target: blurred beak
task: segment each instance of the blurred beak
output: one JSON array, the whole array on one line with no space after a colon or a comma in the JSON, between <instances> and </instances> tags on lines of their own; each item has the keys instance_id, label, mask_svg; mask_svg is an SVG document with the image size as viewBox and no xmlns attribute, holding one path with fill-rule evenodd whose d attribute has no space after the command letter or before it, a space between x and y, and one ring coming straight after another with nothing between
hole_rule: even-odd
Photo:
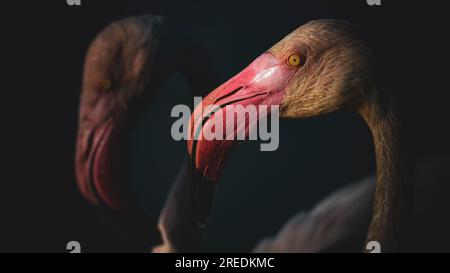
<instances>
[{"instance_id":1,"label":"blurred beak","mask_svg":"<svg viewBox=\"0 0 450 273\"><path fill-rule=\"evenodd\" d=\"M99 98L105 101L93 106L87 103L82 103L80 109L80 121L77 138L76 149L75 168L78 186L84 197L94 204L105 204L109 207L119 211L126 211L136 202L132 192L131 185L127 179L128 171L128 156L126 151L126 147L128 137L124 115L112 112L108 102L109 98Z\"/></svg>"}]
</instances>

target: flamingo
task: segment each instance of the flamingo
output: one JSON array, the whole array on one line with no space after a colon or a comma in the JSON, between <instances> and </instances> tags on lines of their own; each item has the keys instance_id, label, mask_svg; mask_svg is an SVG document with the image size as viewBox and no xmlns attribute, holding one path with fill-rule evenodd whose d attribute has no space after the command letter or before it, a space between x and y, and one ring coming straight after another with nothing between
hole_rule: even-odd
<instances>
[{"instance_id":1,"label":"flamingo","mask_svg":"<svg viewBox=\"0 0 450 273\"><path fill-rule=\"evenodd\" d=\"M128 140L131 130L171 73L181 71L190 86L193 95L200 95L217 83L217 76L211 60L201 42L174 26L163 16L149 14L123 19L112 23L99 33L89 47L85 61L82 87L79 110L79 123L76 144L75 170L79 189L84 197L91 203L99 207L105 207L122 215L133 215L139 218L148 218L140 205L136 193L131 185L128 175ZM164 230L164 224L159 226Z\"/></svg>"},{"instance_id":2,"label":"flamingo","mask_svg":"<svg viewBox=\"0 0 450 273\"><path fill-rule=\"evenodd\" d=\"M200 225L204 225L211 209L215 185L218 180L225 161L237 141L229 140L195 140L194 133L202 130L218 116L217 112L197 121L196 116L203 116L201 111L212 104L222 106L222 116L227 117L227 111L223 107L229 105L257 105L280 106L280 118L301 119L331 113L337 111L353 111L359 114L367 124L372 134L375 147L376 165L376 184L369 227L365 237L366 243L373 241L379 242L384 251L397 251L401 242L402 231L406 228L411 210L413 185L412 181L414 168L395 105L390 94L377 88L371 65L371 51L365 43L354 35L350 23L339 20L316 20L301 26L261 55L241 72L210 93L195 110L191 118L190 134L192 140L188 141L188 152L190 159L190 178L192 202L195 216ZM248 121L245 125L247 138L249 131ZM238 124L234 124L234 132Z\"/></svg>"}]
</instances>

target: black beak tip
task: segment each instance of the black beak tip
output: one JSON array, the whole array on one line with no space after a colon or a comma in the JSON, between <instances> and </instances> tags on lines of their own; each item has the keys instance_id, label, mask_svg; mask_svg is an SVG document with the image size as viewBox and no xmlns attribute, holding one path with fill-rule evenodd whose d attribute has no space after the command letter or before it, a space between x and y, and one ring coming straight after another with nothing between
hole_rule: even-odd
<instances>
[{"instance_id":1,"label":"black beak tip","mask_svg":"<svg viewBox=\"0 0 450 273\"><path fill-rule=\"evenodd\" d=\"M191 200L193 215L197 223L199 228L202 229L206 227L206 223L211 211L214 193L214 183L208 179L203 176L197 169L191 168L190 169L189 179L191 191Z\"/></svg>"}]
</instances>

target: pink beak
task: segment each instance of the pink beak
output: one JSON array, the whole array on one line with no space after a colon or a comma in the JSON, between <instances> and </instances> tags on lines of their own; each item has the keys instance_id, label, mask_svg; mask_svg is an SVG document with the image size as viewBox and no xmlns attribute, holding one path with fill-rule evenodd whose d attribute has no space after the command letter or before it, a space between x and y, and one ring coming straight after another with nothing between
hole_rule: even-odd
<instances>
[{"instance_id":1,"label":"pink beak","mask_svg":"<svg viewBox=\"0 0 450 273\"><path fill-rule=\"evenodd\" d=\"M190 178L193 209L199 223L203 225L206 221L211 209L215 183L219 180L220 173L228 156L236 143L236 135L239 130L244 130L246 139L248 138L250 131L256 127L256 122L245 113L244 108L251 105L258 107L265 105L270 114L271 106L280 105L283 97L284 91L289 81L297 70L276 57L271 52L266 52L253 61L248 67L207 95L197 107L191 117L189 130L190 136L188 143L188 150L190 161ZM209 132L215 132L217 124L222 124L222 139L212 139L205 136L205 128ZM234 120L239 113L245 115L245 124L239 124ZM242 106L231 111L226 106ZM261 118L261 114L257 111L257 121ZM229 132L232 132L231 141ZM214 112L214 108L219 110Z\"/></svg>"}]
</instances>

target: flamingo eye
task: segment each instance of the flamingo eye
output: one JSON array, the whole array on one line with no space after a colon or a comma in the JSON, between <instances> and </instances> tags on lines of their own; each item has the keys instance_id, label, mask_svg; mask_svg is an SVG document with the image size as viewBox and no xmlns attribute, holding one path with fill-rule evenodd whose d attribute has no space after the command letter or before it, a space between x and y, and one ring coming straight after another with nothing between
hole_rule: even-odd
<instances>
[{"instance_id":1,"label":"flamingo eye","mask_svg":"<svg viewBox=\"0 0 450 273\"><path fill-rule=\"evenodd\" d=\"M110 80L104 80L101 82L101 86L102 90L107 91L111 88L112 84Z\"/></svg>"},{"instance_id":2,"label":"flamingo eye","mask_svg":"<svg viewBox=\"0 0 450 273\"><path fill-rule=\"evenodd\" d=\"M292 53L294 54L290 54L287 59L287 64L294 67L298 67L303 65L305 60L304 56L301 56L303 55L296 53Z\"/></svg>"}]
</instances>

